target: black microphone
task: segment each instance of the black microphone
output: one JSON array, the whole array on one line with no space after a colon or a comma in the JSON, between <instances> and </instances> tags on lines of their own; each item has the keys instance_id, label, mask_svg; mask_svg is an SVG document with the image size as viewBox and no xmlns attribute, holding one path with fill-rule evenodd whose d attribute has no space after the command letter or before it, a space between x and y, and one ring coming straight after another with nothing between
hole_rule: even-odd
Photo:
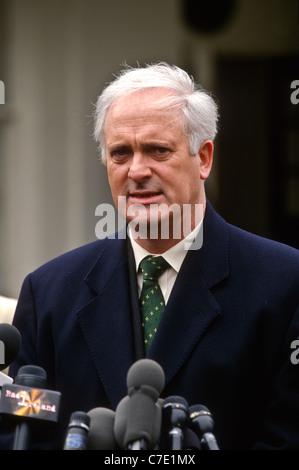
<instances>
[{"instance_id":1,"label":"black microphone","mask_svg":"<svg viewBox=\"0 0 299 470\"><path fill-rule=\"evenodd\" d=\"M89 411L88 414L90 418L90 428L87 440L87 450L115 450L119 449L114 435L114 427L115 417L116 413L112 410L102 407L98 407Z\"/></svg>"},{"instance_id":2,"label":"black microphone","mask_svg":"<svg viewBox=\"0 0 299 470\"><path fill-rule=\"evenodd\" d=\"M163 449L164 445L166 449L177 450L182 450L184 447L184 436L185 430L189 421L188 407L188 403L183 397L177 396L172 396L165 399L162 404L162 436L161 445Z\"/></svg>"},{"instance_id":3,"label":"black microphone","mask_svg":"<svg viewBox=\"0 0 299 470\"><path fill-rule=\"evenodd\" d=\"M219 448L215 437L213 433L214 425L214 421L212 415L209 410L205 406L201 405L194 405L189 408L189 412L191 427L197 434L200 440L202 450L219 450Z\"/></svg>"},{"instance_id":4,"label":"black microphone","mask_svg":"<svg viewBox=\"0 0 299 470\"><path fill-rule=\"evenodd\" d=\"M14 361L18 354L21 346L21 336L19 330L14 326L10 324L6 323L2 323L0 326L0 370L4 370L6 368Z\"/></svg>"},{"instance_id":5,"label":"black microphone","mask_svg":"<svg viewBox=\"0 0 299 470\"><path fill-rule=\"evenodd\" d=\"M2 392L0 404L0 414L1 414L16 425L13 446L13 450L25 450L29 449L31 441L31 428L38 423L58 423L58 418L61 394L58 392L44 389L47 381L47 375L45 370L38 366L28 365L20 368L13 384L5 384L2 388Z\"/></svg>"},{"instance_id":6,"label":"black microphone","mask_svg":"<svg viewBox=\"0 0 299 470\"><path fill-rule=\"evenodd\" d=\"M21 337L20 333L18 329L12 325L7 323L2 323L4 324L0 324L0 371L6 369L14 360L17 356L19 352L21 345ZM11 384L14 380L5 373L0 372L0 397L3 384Z\"/></svg>"},{"instance_id":7,"label":"black microphone","mask_svg":"<svg viewBox=\"0 0 299 470\"><path fill-rule=\"evenodd\" d=\"M90 417L87 413L80 411L76 411L71 414L70 421L68 425L67 432L64 445L63 450L87 450L87 440L89 432L90 421Z\"/></svg>"},{"instance_id":8,"label":"black microphone","mask_svg":"<svg viewBox=\"0 0 299 470\"><path fill-rule=\"evenodd\" d=\"M157 402L159 396L164 386L165 377L164 372L160 365L156 362L150 359L141 359L133 364L130 368L127 375L127 383L129 400L124 403L124 410L127 417L121 442L118 442L121 447L130 450L140 450L153 449L157 443L160 435L161 421L161 409Z\"/></svg>"}]
</instances>

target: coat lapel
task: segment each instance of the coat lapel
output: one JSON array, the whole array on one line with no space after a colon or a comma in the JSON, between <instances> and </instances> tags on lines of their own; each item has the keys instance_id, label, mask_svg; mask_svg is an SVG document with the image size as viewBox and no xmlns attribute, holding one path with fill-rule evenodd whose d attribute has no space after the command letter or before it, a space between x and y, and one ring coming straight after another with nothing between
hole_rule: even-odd
<instances>
[{"instance_id":1,"label":"coat lapel","mask_svg":"<svg viewBox=\"0 0 299 470\"><path fill-rule=\"evenodd\" d=\"M128 280L128 267L125 240L108 240L99 258L85 280L92 292L92 299L76 314L99 377L113 408L117 405L121 398L127 394L126 379L127 372L134 360L134 339L132 331L130 290Z\"/></svg>"},{"instance_id":2,"label":"coat lapel","mask_svg":"<svg viewBox=\"0 0 299 470\"><path fill-rule=\"evenodd\" d=\"M140 329L136 328L132 319L132 277L129 270L126 240L106 240L101 253L85 280L89 288L89 302L76 314L99 377L113 408L115 408L121 399L127 394L126 378L129 367L141 356L140 350L136 357L136 334L139 335ZM172 380L215 319L221 314L221 308L211 291L212 287L228 276L228 225L214 211L208 203L204 223L203 246L198 250L191 250L187 255L178 276L163 317L148 356L158 362L164 370L166 385Z\"/></svg>"},{"instance_id":3,"label":"coat lapel","mask_svg":"<svg viewBox=\"0 0 299 470\"><path fill-rule=\"evenodd\" d=\"M203 226L203 244L201 249L189 251L185 259L175 284L148 356L158 362L164 368L166 385L177 373L217 316L221 314L221 307L209 289L228 276L228 264L227 260L228 244L228 228L226 223L216 214L212 208L208 205Z\"/></svg>"}]
</instances>

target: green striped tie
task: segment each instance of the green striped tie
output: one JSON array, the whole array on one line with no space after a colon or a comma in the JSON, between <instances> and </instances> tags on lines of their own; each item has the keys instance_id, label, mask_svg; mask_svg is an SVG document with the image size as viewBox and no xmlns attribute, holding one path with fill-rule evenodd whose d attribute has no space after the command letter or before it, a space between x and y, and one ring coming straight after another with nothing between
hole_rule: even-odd
<instances>
[{"instance_id":1,"label":"green striped tie","mask_svg":"<svg viewBox=\"0 0 299 470\"><path fill-rule=\"evenodd\" d=\"M162 256L154 257L149 256L143 259L140 264L143 276L143 286L140 299L140 304L142 315L142 325L144 334L145 352L147 352L152 342L165 308L164 298L162 292L158 283L158 279L169 266L166 260Z\"/></svg>"}]
</instances>

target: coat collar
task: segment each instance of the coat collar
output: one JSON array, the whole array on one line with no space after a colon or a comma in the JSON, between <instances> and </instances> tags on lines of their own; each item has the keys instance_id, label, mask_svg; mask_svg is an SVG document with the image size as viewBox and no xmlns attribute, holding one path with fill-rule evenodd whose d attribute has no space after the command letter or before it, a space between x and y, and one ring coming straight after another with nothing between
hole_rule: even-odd
<instances>
[{"instance_id":1,"label":"coat collar","mask_svg":"<svg viewBox=\"0 0 299 470\"><path fill-rule=\"evenodd\" d=\"M189 251L184 261L178 276L168 303L151 348L149 352L149 357L157 361L164 369L167 385L183 365L208 328L221 313L221 308L210 289L228 276L228 225L213 209L208 203L203 226L203 234L202 245L198 242L199 249Z\"/></svg>"},{"instance_id":2,"label":"coat collar","mask_svg":"<svg viewBox=\"0 0 299 470\"><path fill-rule=\"evenodd\" d=\"M221 312L220 307L210 290L214 286L228 275L228 225L215 212L208 203L203 226L203 244L199 250L190 250L185 259L177 279L154 341L149 352L149 357L155 360L161 365L165 372L166 384L174 377L210 325ZM93 293L88 303L76 314L100 379L110 400L111 406L115 408L123 396L127 395L126 378L128 370L136 360L134 331L132 319L132 289L130 289L127 244L123 239L108 239L102 243L102 250L94 265L84 280Z\"/></svg>"},{"instance_id":3,"label":"coat collar","mask_svg":"<svg viewBox=\"0 0 299 470\"><path fill-rule=\"evenodd\" d=\"M92 292L92 296L88 303L77 312L77 317L101 382L111 403L111 407L115 408L122 397L127 394L126 381L127 371L134 361L134 341L131 316L131 303L128 279L128 264L126 250L126 245L122 239L108 239L102 242L102 250L94 265L85 278L85 283Z\"/></svg>"}]
</instances>

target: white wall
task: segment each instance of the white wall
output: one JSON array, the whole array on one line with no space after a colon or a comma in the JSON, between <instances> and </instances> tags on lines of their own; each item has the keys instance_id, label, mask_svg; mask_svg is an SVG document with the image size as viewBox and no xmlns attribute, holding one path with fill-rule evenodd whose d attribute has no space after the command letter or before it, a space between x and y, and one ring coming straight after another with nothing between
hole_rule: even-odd
<instances>
[{"instance_id":1,"label":"white wall","mask_svg":"<svg viewBox=\"0 0 299 470\"><path fill-rule=\"evenodd\" d=\"M6 102L0 112L1 138L0 148L1 170L1 233L0 282L1 294L17 297L24 276L44 262L63 252L95 239L94 229L97 221L94 214L96 206L102 202L111 202L105 168L99 163L96 146L92 139L92 121L93 105L103 86L125 61L131 65L158 60L164 60L180 65L191 64L197 78L207 87L213 87L216 54L225 53L257 54L293 52L298 46L293 42L296 29L296 6L294 0L250 0L239 0L235 18L229 28L212 37L206 38L188 30L180 18L180 0L8 0L8 31L6 57Z\"/></svg>"}]
</instances>

